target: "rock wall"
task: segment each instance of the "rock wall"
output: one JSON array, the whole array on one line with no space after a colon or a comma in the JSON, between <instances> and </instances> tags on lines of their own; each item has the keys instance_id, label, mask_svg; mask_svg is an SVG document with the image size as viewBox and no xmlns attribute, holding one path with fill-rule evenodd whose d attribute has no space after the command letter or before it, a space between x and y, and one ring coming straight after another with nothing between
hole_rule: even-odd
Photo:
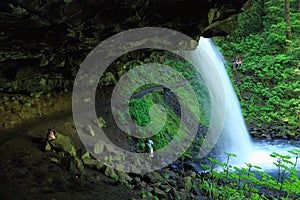
<instances>
[{"instance_id":1,"label":"rock wall","mask_svg":"<svg viewBox=\"0 0 300 200\"><path fill-rule=\"evenodd\" d=\"M0 16L1 20L0 27L0 92L9 93L27 93L62 89L70 87L80 64L88 53L92 49L103 40L119 32L133 28L149 26L170 28L184 33L194 38L201 36L208 37L229 34L237 25L237 14L251 8L252 0L144 0L51 0L47 1L33 0L8 0L0 2Z\"/></svg>"}]
</instances>

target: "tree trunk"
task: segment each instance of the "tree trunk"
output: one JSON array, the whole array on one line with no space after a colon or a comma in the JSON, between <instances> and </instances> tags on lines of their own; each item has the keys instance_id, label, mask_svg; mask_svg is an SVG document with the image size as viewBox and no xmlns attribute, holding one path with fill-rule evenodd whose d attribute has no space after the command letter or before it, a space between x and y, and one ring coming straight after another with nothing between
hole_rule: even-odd
<instances>
[{"instance_id":1,"label":"tree trunk","mask_svg":"<svg viewBox=\"0 0 300 200\"><path fill-rule=\"evenodd\" d=\"M290 2L289 0L285 0L284 3L285 7L285 11L286 25L287 28L286 37L289 41L290 40L292 39L291 27L290 16Z\"/></svg>"}]
</instances>

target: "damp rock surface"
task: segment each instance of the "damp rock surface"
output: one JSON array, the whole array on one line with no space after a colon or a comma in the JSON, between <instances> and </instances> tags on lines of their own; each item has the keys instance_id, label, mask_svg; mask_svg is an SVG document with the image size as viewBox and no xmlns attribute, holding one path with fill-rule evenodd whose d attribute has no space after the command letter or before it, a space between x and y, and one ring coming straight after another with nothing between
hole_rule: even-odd
<instances>
[{"instance_id":1,"label":"damp rock surface","mask_svg":"<svg viewBox=\"0 0 300 200\"><path fill-rule=\"evenodd\" d=\"M36 0L7 0L0 3L1 32L0 37L0 92L11 93L25 92L32 93L71 89L77 71L80 65L89 52L101 42L109 37L126 30L142 27L160 27L174 29L196 39L201 35L207 37L229 34L237 25L237 14L250 9L253 0L227 1L221 1L177 0L173 1L159 0L126 0L120 1L104 0L100 1L92 0L85 1L71 0L52 0L47 2ZM104 85L113 84L120 69L113 73L109 72L102 79Z\"/></svg>"}]
</instances>

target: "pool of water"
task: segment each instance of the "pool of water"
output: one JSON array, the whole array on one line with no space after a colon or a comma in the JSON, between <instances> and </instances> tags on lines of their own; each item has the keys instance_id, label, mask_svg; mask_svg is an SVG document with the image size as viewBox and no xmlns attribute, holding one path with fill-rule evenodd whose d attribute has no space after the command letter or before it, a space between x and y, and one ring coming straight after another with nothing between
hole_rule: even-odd
<instances>
[{"instance_id":1,"label":"pool of water","mask_svg":"<svg viewBox=\"0 0 300 200\"><path fill-rule=\"evenodd\" d=\"M300 141L272 140L274 141L262 140L254 140L252 143L252 149L250 153L241 158L235 158L231 157L230 160L229 164L231 164L238 167L247 167L245 163L249 163L252 165L258 166L262 168L262 170L267 172L277 170L277 166L273 163L277 163L278 158L271 157L270 155L274 152L275 152L282 155L286 155L292 157L288 160L293 163L298 163L296 164L296 168L300 173L300 158L298 158L296 162L296 156L288 152L296 149L300 150ZM221 160L225 163L226 159L224 156Z\"/></svg>"}]
</instances>

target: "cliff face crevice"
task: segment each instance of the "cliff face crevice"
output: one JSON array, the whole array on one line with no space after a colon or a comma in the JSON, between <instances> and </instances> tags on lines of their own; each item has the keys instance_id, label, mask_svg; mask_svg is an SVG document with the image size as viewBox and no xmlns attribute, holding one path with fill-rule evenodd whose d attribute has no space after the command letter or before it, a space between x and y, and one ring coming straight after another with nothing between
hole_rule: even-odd
<instances>
[{"instance_id":1,"label":"cliff face crevice","mask_svg":"<svg viewBox=\"0 0 300 200\"><path fill-rule=\"evenodd\" d=\"M90 50L105 39L113 35L129 29L149 26L170 28L186 34L194 38L201 36L208 37L228 34L237 27L237 14L245 11L251 8L252 0L177 0L51 0L47 1L33 0L9 0L0 2L0 17L1 21L0 28L0 92L11 93L48 91L57 88L64 88L70 85L76 74L77 69Z\"/></svg>"}]
</instances>

